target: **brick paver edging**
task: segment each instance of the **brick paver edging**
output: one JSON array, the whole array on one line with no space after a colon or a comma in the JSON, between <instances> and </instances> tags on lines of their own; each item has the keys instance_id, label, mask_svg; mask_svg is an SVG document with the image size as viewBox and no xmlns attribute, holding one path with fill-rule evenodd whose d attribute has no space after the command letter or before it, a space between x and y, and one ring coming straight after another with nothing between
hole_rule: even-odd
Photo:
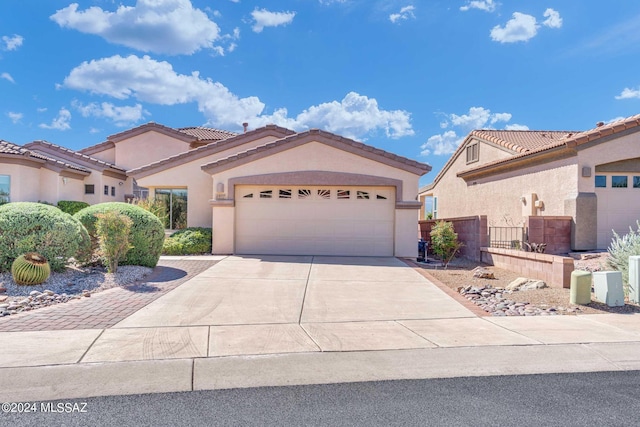
<instances>
[{"instance_id":1,"label":"brick paver edging","mask_svg":"<svg viewBox=\"0 0 640 427\"><path fill-rule=\"evenodd\" d=\"M79 329L101 329L111 327L163 295L214 265L218 261L208 260L161 260L152 273L141 282L121 287L117 287L93 294L88 298L84 298L31 311L0 318L0 332L12 332Z\"/></svg>"}]
</instances>

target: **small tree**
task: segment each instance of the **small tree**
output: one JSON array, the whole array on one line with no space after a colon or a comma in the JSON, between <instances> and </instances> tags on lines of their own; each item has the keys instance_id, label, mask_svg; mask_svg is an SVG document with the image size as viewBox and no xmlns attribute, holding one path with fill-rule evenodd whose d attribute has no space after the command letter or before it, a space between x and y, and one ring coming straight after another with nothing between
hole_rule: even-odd
<instances>
[{"instance_id":1,"label":"small tree","mask_svg":"<svg viewBox=\"0 0 640 427\"><path fill-rule=\"evenodd\" d=\"M107 272L116 274L119 261L123 259L128 251L131 247L129 239L129 235L133 222L130 218L125 215L112 211L106 211L108 212L95 214L97 220L95 224L96 228L96 233L98 238L100 251L106 262Z\"/></svg>"},{"instance_id":2,"label":"small tree","mask_svg":"<svg viewBox=\"0 0 640 427\"><path fill-rule=\"evenodd\" d=\"M445 267L446 268L451 260L455 257L456 254L463 245L462 243L458 241L458 236L455 232L452 222L441 221L437 221L430 232L432 252L441 258Z\"/></svg>"}]
</instances>

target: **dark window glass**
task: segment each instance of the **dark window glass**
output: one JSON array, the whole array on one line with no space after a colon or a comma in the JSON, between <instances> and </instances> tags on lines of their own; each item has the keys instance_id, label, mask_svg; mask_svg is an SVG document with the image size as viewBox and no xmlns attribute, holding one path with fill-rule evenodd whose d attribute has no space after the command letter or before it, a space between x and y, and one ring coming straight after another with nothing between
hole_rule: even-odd
<instances>
[{"instance_id":1,"label":"dark window glass","mask_svg":"<svg viewBox=\"0 0 640 427\"><path fill-rule=\"evenodd\" d=\"M95 194L95 185L91 184L92 185L85 185L85 194Z\"/></svg>"},{"instance_id":2,"label":"dark window glass","mask_svg":"<svg viewBox=\"0 0 640 427\"><path fill-rule=\"evenodd\" d=\"M104 195L109 195L109 186L105 185L104 188Z\"/></svg>"},{"instance_id":3,"label":"dark window glass","mask_svg":"<svg viewBox=\"0 0 640 427\"><path fill-rule=\"evenodd\" d=\"M595 178L595 187L598 188L605 188L606 186L606 176L600 175L596 175Z\"/></svg>"},{"instance_id":4,"label":"dark window glass","mask_svg":"<svg viewBox=\"0 0 640 427\"><path fill-rule=\"evenodd\" d=\"M640 176L634 176L633 179L633 188L640 188Z\"/></svg>"},{"instance_id":5,"label":"dark window glass","mask_svg":"<svg viewBox=\"0 0 640 427\"><path fill-rule=\"evenodd\" d=\"M628 184L628 177L626 176L612 176L612 188L627 188Z\"/></svg>"},{"instance_id":6,"label":"dark window glass","mask_svg":"<svg viewBox=\"0 0 640 427\"><path fill-rule=\"evenodd\" d=\"M111 196L114 196L115 198L115 188L113 185L111 188Z\"/></svg>"}]
</instances>

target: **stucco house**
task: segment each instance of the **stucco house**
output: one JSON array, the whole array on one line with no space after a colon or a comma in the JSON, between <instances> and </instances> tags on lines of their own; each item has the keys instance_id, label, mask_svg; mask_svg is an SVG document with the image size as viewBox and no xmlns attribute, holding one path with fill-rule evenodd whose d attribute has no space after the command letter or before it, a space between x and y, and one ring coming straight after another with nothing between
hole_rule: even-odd
<instances>
[{"instance_id":1,"label":"stucco house","mask_svg":"<svg viewBox=\"0 0 640 427\"><path fill-rule=\"evenodd\" d=\"M486 215L489 225L501 226L523 224L527 216L568 216L572 218L571 246L573 250L607 249L615 230L619 234L625 234L640 218L640 114L607 124L601 122L593 129L585 131L532 131L474 130L464 140L431 184L420 189L419 196L422 203L421 219L430 212L437 218L462 217L472 215Z\"/></svg>"},{"instance_id":2,"label":"stucco house","mask_svg":"<svg viewBox=\"0 0 640 427\"><path fill-rule=\"evenodd\" d=\"M91 203L128 200L134 197L152 197L164 203L168 211L167 229L201 226L213 228L213 254L345 255L360 256L416 256L416 221L421 204L417 199L419 177L430 171L430 166L327 132L314 129L300 133L273 125L261 127L241 134L200 127L173 129L153 122L110 136L106 141L76 152L44 141L35 141L23 147L8 143L0 146L0 192L6 176L6 198L12 201L36 201L81 200ZM41 171L37 177L32 170L36 168ZM26 186L34 190L25 193Z\"/></svg>"}]
</instances>

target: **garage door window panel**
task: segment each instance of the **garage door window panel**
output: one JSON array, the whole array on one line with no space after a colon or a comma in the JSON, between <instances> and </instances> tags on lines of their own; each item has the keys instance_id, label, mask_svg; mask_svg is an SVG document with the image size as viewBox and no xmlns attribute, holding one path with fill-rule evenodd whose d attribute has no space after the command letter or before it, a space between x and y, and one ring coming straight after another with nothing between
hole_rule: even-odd
<instances>
[{"instance_id":1,"label":"garage door window panel","mask_svg":"<svg viewBox=\"0 0 640 427\"><path fill-rule=\"evenodd\" d=\"M633 188L640 188L640 176L634 176L633 179Z\"/></svg>"},{"instance_id":2,"label":"garage door window panel","mask_svg":"<svg viewBox=\"0 0 640 427\"><path fill-rule=\"evenodd\" d=\"M606 178L608 178L604 175L596 175L595 178L595 187L598 188L606 188Z\"/></svg>"},{"instance_id":3,"label":"garage door window panel","mask_svg":"<svg viewBox=\"0 0 640 427\"><path fill-rule=\"evenodd\" d=\"M612 176L612 188L627 188L628 186L628 177L626 176Z\"/></svg>"}]
</instances>

